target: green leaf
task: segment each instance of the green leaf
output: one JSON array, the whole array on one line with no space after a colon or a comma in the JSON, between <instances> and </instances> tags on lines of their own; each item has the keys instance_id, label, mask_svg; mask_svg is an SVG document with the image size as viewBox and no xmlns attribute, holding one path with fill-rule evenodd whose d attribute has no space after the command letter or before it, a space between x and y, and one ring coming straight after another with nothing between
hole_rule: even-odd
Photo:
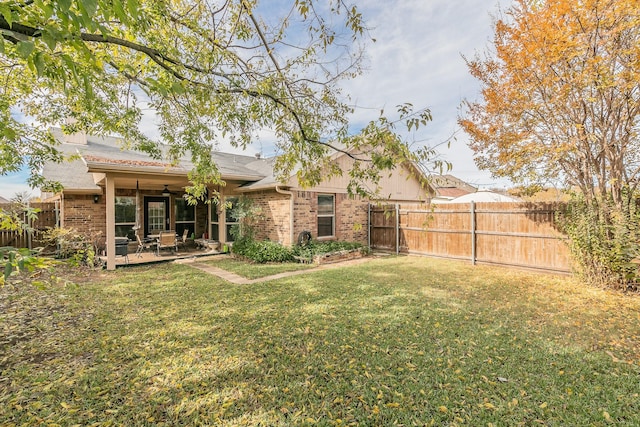
<instances>
[{"instance_id":1,"label":"green leaf","mask_svg":"<svg viewBox=\"0 0 640 427\"><path fill-rule=\"evenodd\" d=\"M7 262L5 266L4 275L4 280L6 281L9 277L11 274L13 268L11 263Z\"/></svg>"},{"instance_id":2,"label":"green leaf","mask_svg":"<svg viewBox=\"0 0 640 427\"><path fill-rule=\"evenodd\" d=\"M83 78L84 87L86 95L90 97L93 97L94 95L93 89L91 83L91 81L88 75L84 75Z\"/></svg>"},{"instance_id":3,"label":"green leaf","mask_svg":"<svg viewBox=\"0 0 640 427\"><path fill-rule=\"evenodd\" d=\"M172 91L176 94L181 94L185 93L185 89L183 85L179 82L174 82L172 85Z\"/></svg>"},{"instance_id":4,"label":"green leaf","mask_svg":"<svg viewBox=\"0 0 640 427\"><path fill-rule=\"evenodd\" d=\"M49 31L45 30L43 30L41 38L42 40L52 52L53 51L55 50L57 44L57 40Z\"/></svg>"},{"instance_id":5,"label":"green leaf","mask_svg":"<svg viewBox=\"0 0 640 427\"><path fill-rule=\"evenodd\" d=\"M17 45L16 49L18 53L23 59L27 59L31 54L33 51L35 47L34 43L31 41L20 41Z\"/></svg>"},{"instance_id":6,"label":"green leaf","mask_svg":"<svg viewBox=\"0 0 640 427\"><path fill-rule=\"evenodd\" d=\"M49 20L53 15L55 11L53 5L48 1L38 0L33 3L33 5L38 8L42 11L42 16L44 21Z\"/></svg>"},{"instance_id":7,"label":"green leaf","mask_svg":"<svg viewBox=\"0 0 640 427\"><path fill-rule=\"evenodd\" d=\"M71 0L58 0L57 4L60 11L66 14L69 10L71 6Z\"/></svg>"},{"instance_id":8,"label":"green leaf","mask_svg":"<svg viewBox=\"0 0 640 427\"><path fill-rule=\"evenodd\" d=\"M62 55L62 59L66 67L71 73L72 74L75 81L79 82L78 75L75 63L72 58L68 55ZM62 73L63 77L69 73Z\"/></svg>"},{"instance_id":9,"label":"green leaf","mask_svg":"<svg viewBox=\"0 0 640 427\"><path fill-rule=\"evenodd\" d=\"M38 76L42 78L43 74L45 66L45 61L43 56L44 56L42 52L37 52L33 59L33 63L36 69Z\"/></svg>"},{"instance_id":10,"label":"green leaf","mask_svg":"<svg viewBox=\"0 0 640 427\"><path fill-rule=\"evenodd\" d=\"M13 22L13 18L11 8L5 3L1 3L0 6L0 13L8 24L10 28L11 27Z\"/></svg>"},{"instance_id":11,"label":"green leaf","mask_svg":"<svg viewBox=\"0 0 640 427\"><path fill-rule=\"evenodd\" d=\"M127 7L131 16L135 19L136 17L137 19L139 15L138 12L139 6L140 6L138 1L136 0L127 0Z\"/></svg>"},{"instance_id":12,"label":"green leaf","mask_svg":"<svg viewBox=\"0 0 640 427\"><path fill-rule=\"evenodd\" d=\"M81 0L81 2L86 12L89 17L93 17L93 15L95 15L97 8L97 0Z\"/></svg>"},{"instance_id":13,"label":"green leaf","mask_svg":"<svg viewBox=\"0 0 640 427\"><path fill-rule=\"evenodd\" d=\"M113 0L112 3L113 7L113 11L115 15L120 21L125 23L128 22L128 17L124 10L122 3L120 0Z\"/></svg>"}]
</instances>

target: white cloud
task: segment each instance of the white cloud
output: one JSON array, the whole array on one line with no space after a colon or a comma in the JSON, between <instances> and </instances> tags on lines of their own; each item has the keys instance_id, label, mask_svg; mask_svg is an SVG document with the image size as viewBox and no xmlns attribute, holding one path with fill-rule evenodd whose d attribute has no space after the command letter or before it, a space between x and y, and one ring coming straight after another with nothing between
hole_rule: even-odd
<instances>
[{"instance_id":1,"label":"white cloud","mask_svg":"<svg viewBox=\"0 0 640 427\"><path fill-rule=\"evenodd\" d=\"M353 121L363 124L378 117L380 107L384 107L387 113L391 113L399 103L411 102L415 108L430 108L434 119L421 134L428 145L436 145L446 140L458 129L457 120L462 99L476 99L480 88L468 72L463 56L469 57L486 49L492 36L492 18L501 3L494 0L483 1L475 0L431 0L427 2L419 0L409 0L400 2L370 2L363 4L361 11L368 19L371 37L377 41L369 45L367 51L369 73L345 85L345 92L350 94L355 105L359 107L353 117ZM493 179L488 172L479 171L475 166L473 154L467 145L467 136L458 130L457 140L451 142L451 149L442 149L442 155L454 165L452 173L478 186L505 186L506 182ZM502 5L506 5L506 0L502 0Z\"/></svg>"}]
</instances>

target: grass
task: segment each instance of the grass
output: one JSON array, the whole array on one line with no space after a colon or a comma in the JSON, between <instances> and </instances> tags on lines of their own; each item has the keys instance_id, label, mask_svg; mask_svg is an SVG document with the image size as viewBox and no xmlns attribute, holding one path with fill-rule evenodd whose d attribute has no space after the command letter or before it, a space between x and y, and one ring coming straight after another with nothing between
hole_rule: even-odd
<instances>
[{"instance_id":1,"label":"grass","mask_svg":"<svg viewBox=\"0 0 640 427\"><path fill-rule=\"evenodd\" d=\"M381 425L582 425L639 425L640 298L581 286L569 279L421 258L392 257L345 268L326 270L250 286L232 285L180 264L123 269L105 274L88 285L56 287L43 291L3 288L0 308L0 425Z\"/></svg>"},{"instance_id":2,"label":"grass","mask_svg":"<svg viewBox=\"0 0 640 427\"><path fill-rule=\"evenodd\" d=\"M250 263L234 258L226 256L218 256L211 260L203 263L223 269L249 279L255 279L275 275L280 273L312 269L317 265L296 263L284 263L262 264Z\"/></svg>"}]
</instances>

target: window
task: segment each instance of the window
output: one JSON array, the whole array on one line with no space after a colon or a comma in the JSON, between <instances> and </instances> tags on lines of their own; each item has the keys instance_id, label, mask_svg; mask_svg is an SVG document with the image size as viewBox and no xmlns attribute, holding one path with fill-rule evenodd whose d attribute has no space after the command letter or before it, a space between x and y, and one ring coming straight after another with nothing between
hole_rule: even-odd
<instances>
[{"instance_id":1,"label":"window","mask_svg":"<svg viewBox=\"0 0 640 427\"><path fill-rule=\"evenodd\" d=\"M219 240L219 214L218 210L219 206L217 199L212 199L210 206L211 212L211 234L210 238L213 240Z\"/></svg>"},{"instance_id":2,"label":"window","mask_svg":"<svg viewBox=\"0 0 640 427\"><path fill-rule=\"evenodd\" d=\"M133 228L136 222L136 197L115 197L115 236L120 237L127 237L131 240L135 240L135 232Z\"/></svg>"},{"instance_id":3,"label":"window","mask_svg":"<svg viewBox=\"0 0 640 427\"><path fill-rule=\"evenodd\" d=\"M175 198L175 221L176 233L181 236L186 228L188 231L190 236L195 230L195 205L189 205L185 199L181 198Z\"/></svg>"},{"instance_id":4,"label":"window","mask_svg":"<svg viewBox=\"0 0 640 427\"><path fill-rule=\"evenodd\" d=\"M222 231L224 232L226 237L226 242L232 242L234 239L231 234L232 227L238 223L238 220L235 213L236 212L238 197L227 197L218 202L212 200L211 207L211 239L220 240ZM225 215L225 222L221 223L219 214L221 209L224 209Z\"/></svg>"},{"instance_id":5,"label":"window","mask_svg":"<svg viewBox=\"0 0 640 427\"><path fill-rule=\"evenodd\" d=\"M235 240L231 233L232 228L239 223L239 221L236 215L237 211L237 207L238 197L226 197L225 200L225 219L226 237L226 241L231 242Z\"/></svg>"},{"instance_id":6,"label":"window","mask_svg":"<svg viewBox=\"0 0 640 427\"><path fill-rule=\"evenodd\" d=\"M327 237L334 236L335 220L335 195L318 195L318 214L317 222L318 226L317 233L317 237Z\"/></svg>"}]
</instances>

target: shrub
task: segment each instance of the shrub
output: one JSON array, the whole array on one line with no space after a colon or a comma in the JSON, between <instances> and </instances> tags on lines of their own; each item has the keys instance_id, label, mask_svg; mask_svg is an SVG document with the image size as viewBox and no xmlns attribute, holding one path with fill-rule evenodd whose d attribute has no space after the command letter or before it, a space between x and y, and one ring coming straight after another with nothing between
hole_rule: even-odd
<instances>
[{"instance_id":1,"label":"shrub","mask_svg":"<svg viewBox=\"0 0 640 427\"><path fill-rule=\"evenodd\" d=\"M292 248L286 247L276 242L266 241L256 241L246 238L242 238L234 242L232 248L233 253L251 260L257 263L280 262L287 262L295 260L297 257L311 260L315 256L344 250L363 249L363 247L360 243L352 242L330 241L323 242L311 241L304 245L297 245Z\"/></svg>"},{"instance_id":2,"label":"shrub","mask_svg":"<svg viewBox=\"0 0 640 427\"><path fill-rule=\"evenodd\" d=\"M97 241L100 237L102 233L94 233L90 234L78 232L76 229L58 227L49 229L43 233L43 241L57 248L56 257L63 259L68 259L72 265L79 266L88 266L92 267L97 265L99 259L96 257L97 249Z\"/></svg>"},{"instance_id":3,"label":"shrub","mask_svg":"<svg viewBox=\"0 0 640 427\"><path fill-rule=\"evenodd\" d=\"M587 283L598 286L606 286L626 289L637 287L638 275L638 266L630 261L638 256L638 243L640 239L640 211L635 197L630 197L619 207L607 200L588 203L582 195L573 195L566 209L561 215L558 222L561 229L569 237L569 247L577 274Z\"/></svg>"},{"instance_id":4,"label":"shrub","mask_svg":"<svg viewBox=\"0 0 640 427\"><path fill-rule=\"evenodd\" d=\"M293 256L310 259L318 255L346 250L361 249L363 248L362 244L356 242L336 241L327 241L321 242L312 240L307 245L298 245L293 248Z\"/></svg>"},{"instance_id":5,"label":"shrub","mask_svg":"<svg viewBox=\"0 0 640 427\"><path fill-rule=\"evenodd\" d=\"M280 262L294 261L292 250L276 242L266 241L256 241L245 239L238 242L234 242L232 249L233 253L247 258L257 263Z\"/></svg>"}]
</instances>

